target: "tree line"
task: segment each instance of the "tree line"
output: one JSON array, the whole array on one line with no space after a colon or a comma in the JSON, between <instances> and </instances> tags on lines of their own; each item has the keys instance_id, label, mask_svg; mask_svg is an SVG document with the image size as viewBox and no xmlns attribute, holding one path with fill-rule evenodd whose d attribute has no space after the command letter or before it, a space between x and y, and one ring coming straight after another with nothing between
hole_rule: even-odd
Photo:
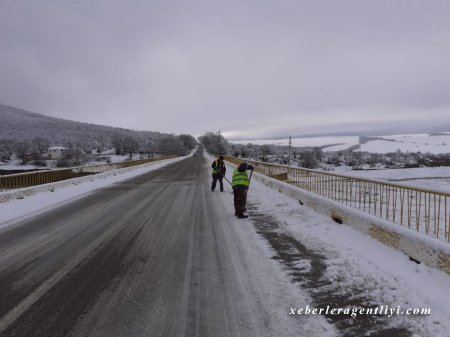
<instances>
[{"instance_id":1,"label":"tree line","mask_svg":"<svg viewBox=\"0 0 450 337\"><path fill-rule=\"evenodd\" d=\"M116 155L128 155L130 159L137 153L142 157L150 157L160 155L185 155L195 148L197 141L193 136L186 134L177 135L163 134L157 134L157 137L134 137L126 133L114 133L109 140L102 136L85 139L81 139L77 141L69 141L61 145L67 148L64 157L59 160L58 166L81 165L90 159L95 155L100 156L105 150L112 149ZM50 139L46 137L37 136L30 139L20 139L6 138L0 139L0 160L5 162L16 158L22 160L23 164L30 162L35 165L46 166L45 160L49 149L53 144Z\"/></svg>"}]
</instances>

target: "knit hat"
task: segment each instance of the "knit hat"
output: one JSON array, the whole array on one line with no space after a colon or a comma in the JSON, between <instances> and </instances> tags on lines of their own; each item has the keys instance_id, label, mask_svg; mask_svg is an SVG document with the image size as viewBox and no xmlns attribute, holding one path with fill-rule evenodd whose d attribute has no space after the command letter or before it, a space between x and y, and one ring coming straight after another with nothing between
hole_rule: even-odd
<instances>
[{"instance_id":1,"label":"knit hat","mask_svg":"<svg viewBox=\"0 0 450 337\"><path fill-rule=\"evenodd\" d=\"M238 168L238 171L242 172L247 170L247 163L243 162L245 163L241 163Z\"/></svg>"}]
</instances>

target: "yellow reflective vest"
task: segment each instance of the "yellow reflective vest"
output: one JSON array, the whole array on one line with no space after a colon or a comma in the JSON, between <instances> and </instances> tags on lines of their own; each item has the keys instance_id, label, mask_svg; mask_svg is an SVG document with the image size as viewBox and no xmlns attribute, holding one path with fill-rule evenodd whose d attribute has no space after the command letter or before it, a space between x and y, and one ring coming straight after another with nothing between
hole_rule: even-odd
<instances>
[{"instance_id":1,"label":"yellow reflective vest","mask_svg":"<svg viewBox=\"0 0 450 337\"><path fill-rule=\"evenodd\" d=\"M232 183L232 187L239 186L244 186L248 187L249 185L249 180L247 172L248 171L240 172L237 167L233 172Z\"/></svg>"}]
</instances>

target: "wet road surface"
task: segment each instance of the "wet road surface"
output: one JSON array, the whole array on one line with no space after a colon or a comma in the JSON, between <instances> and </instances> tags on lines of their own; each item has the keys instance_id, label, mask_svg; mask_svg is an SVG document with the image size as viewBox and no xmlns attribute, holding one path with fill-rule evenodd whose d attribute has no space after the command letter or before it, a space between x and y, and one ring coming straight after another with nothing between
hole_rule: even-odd
<instances>
[{"instance_id":1,"label":"wet road surface","mask_svg":"<svg viewBox=\"0 0 450 337\"><path fill-rule=\"evenodd\" d=\"M295 299L290 293L274 292L274 283L285 277L270 269L273 262L263 252L255 259L248 247L249 236L266 244L263 238L257 235L249 222L240 223L230 214L225 214L217 197L231 199L231 195L210 193L210 169L204 157L189 158L100 190L58 208L0 230L0 337L69 336L234 336L300 336L313 334L299 318L287 318L288 307ZM247 226L242 233L238 226Z\"/></svg>"}]
</instances>

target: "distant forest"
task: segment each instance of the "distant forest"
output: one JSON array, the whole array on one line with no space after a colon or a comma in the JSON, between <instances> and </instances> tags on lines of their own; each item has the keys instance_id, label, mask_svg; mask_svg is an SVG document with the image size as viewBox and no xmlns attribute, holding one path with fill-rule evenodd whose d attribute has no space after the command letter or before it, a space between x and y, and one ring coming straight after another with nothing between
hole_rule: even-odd
<instances>
[{"instance_id":1,"label":"distant forest","mask_svg":"<svg viewBox=\"0 0 450 337\"><path fill-rule=\"evenodd\" d=\"M31 157L38 158L40 154L45 154L50 146L63 146L75 152L87 154L99 153L113 148L116 154L129 154L138 153L148 156L165 154L170 155L185 155L196 146L197 142L193 136L185 134L180 135L168 134L151 131L139 131L78 122L51 117L5 105L0 104L0 154L1 160L10 160L13 156L25 161Z\"/></svg>"}]
</instances>

